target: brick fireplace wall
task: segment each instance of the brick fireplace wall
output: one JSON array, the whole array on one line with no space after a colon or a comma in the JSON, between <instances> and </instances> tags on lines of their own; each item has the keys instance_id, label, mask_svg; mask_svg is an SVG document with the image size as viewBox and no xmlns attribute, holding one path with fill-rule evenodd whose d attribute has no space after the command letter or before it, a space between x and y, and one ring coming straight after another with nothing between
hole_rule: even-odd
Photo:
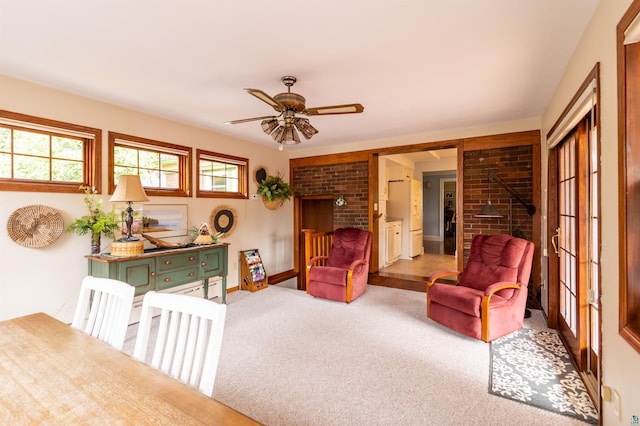
<instances>
[{"instance_id":1,"label":"brick fireplace wall","mask_svg":"<svg viewBox=\"0 0 640 426\"><path fill-rule=\"evenodd\" d=\"M346 227L353 227L361 229L368 229L368 189L369 181L367 160L357 162L298 167L293 168L293 181L292 185L297 196L322 196L329 195L336 198L342 195L347 202L346 206L334 208L334 229Z\"/></svg>"},{"instance_id":2,"label":"brick fireplace wall","mask_svg":"<svg viewBox=\"0 0 640 426\"><path fill-rule=\"evenodd\" d=\"M489 181L489 173L493 171L502 181L520 195L522 199L529 203L533 202L533 153L531 145L468 151L464 152L463 182L464 192L464 262L466 263L473 237L478 234L509 234L509 220L508 216L510 195L500 184ZM525 239L533 241L533 222L526 209L515 197L512 201L512 215L513 233L521 232ZM479 218L475 217L490 197L492 203L504 218Z\"/></svg>"}]
</instances>

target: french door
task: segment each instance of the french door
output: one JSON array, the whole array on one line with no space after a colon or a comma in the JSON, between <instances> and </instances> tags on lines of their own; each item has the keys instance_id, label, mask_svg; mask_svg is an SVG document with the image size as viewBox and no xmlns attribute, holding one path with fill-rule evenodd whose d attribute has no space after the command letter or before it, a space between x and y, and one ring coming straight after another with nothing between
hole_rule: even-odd
<instances>
[{"instance_id":1,"label":"french door","mask_svg":"<svg viewBox=\"0 0 640 426\"><path fill-rule=\"evenodd\" d=\"M599 378L599 346L600 342L599 327L600 320L599 287L600 268L599 262L599 157L596 128L591 117L587 116L554 148L550 156L549 182L556 185L550 192L549 209L556 209L550 215L550 233L557 258L550 257L550 309L555 309L554 316L557 320L557 328L585 381L597 393Z\"/></svg>"}]
</instances>

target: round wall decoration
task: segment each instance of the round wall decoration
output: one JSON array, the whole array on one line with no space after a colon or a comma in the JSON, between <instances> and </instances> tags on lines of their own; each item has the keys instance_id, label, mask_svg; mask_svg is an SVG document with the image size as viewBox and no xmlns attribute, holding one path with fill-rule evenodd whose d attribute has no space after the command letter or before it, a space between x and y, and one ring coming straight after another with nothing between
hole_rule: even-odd
<instances>
[{"instance_id":1,"label":"round wall decoration","mask_svg":"<svg viewBox=\"0 0 640 426\"><path fill-rule=\"evenodd\" d=\"M265 180L267 176L267 172L265 168L263 167L258 167L255 172L254 176L256 183L260 184L264 180Z\"/></svg>"},{"instance_id":2,"label":"round wall decoration","mask_svg":"<svg viewBox=\"0 0 640 426\"><path fill-rule=\"evenodd\" d=\"M233 231L236 225L236 219L237 215L234 209L227 206L220 206L211 213L210 222L215 230L215 231L219 233L223 233L222 237L226 237L230 235Z\"/></svg>"},{"instance_id":3,"label":"round wall decoration","mask_svg":"<svg viewBox=\"0 0 640 426\"><path fill-rule=\"evenodd\" d=\"M40 248L48 246L57 240L64 230L64 222L60 212L53 208L42 205L30 205L15 210L10 216L7 223L7 229L9 237L15 242L25 247L32 248Z\"/></svg>"}]
</instances>

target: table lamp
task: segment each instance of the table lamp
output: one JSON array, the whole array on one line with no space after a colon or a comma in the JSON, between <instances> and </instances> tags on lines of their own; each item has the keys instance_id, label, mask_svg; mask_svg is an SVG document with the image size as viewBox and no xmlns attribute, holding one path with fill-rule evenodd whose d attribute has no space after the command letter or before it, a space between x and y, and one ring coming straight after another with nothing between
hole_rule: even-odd
<instances>
[{"instance_id":1,"label":"table lamp","mask_svg":"<svg viewBox=\"0 0 640 426\"><path fill-rule=\"evenodd\" d=\"M112 245L112 255L122 255L140 254L144 251L143 242L136 237L132 236L133 213L132 202L150 202L143 188L139 175L120 175L114 192L109 202L126 202L128 206L126 210L127 214L125 220L127 234L116 241ZM114 249L118 253L114 254Z\"/></svg>"}]
</instances>

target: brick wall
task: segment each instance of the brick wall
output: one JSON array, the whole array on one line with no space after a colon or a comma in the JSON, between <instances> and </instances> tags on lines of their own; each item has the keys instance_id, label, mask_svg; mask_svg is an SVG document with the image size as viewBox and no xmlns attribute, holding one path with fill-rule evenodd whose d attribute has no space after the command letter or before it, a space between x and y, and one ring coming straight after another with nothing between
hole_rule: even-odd
<instances>
[{"instance_id":1,"label":"brick wall","mask_svg":"<svg viewBox=\"0 0 640 426\"><path fill-rule=\"evenodd\" d=\"M297 167L293 168L293 186L296 196L313 196L330 195L335 198L342 195L347 203L346 207L334 207L334 229L346 227L353 227L361 229L368 229L368 162L358 162L313 166Z\"/></svg>"},{"instance_id":2,"label":"brick wall","mask_svg":"<svg viewBox=\"0 0 640 426\"><path fill-rule=\"evenodd\" d=\"M514 190L528 203L532 203L533 179L533 157L532 146L524 146L468 151L464 152L463 183L464 195L464 261L466 265L472 238L477 234L509 234L509 221L508 216L510 193L497 183L489 182L488 176L492 170L502 181ZM517 200L513 198L512 217L513 231L519 230L527 240L533 241L533 230L532 219L528 216L526 208ZM474 217L486 203L489 196L496 209L502 214L504 218L480 218Z\"/></svg>"}]
</instances>

